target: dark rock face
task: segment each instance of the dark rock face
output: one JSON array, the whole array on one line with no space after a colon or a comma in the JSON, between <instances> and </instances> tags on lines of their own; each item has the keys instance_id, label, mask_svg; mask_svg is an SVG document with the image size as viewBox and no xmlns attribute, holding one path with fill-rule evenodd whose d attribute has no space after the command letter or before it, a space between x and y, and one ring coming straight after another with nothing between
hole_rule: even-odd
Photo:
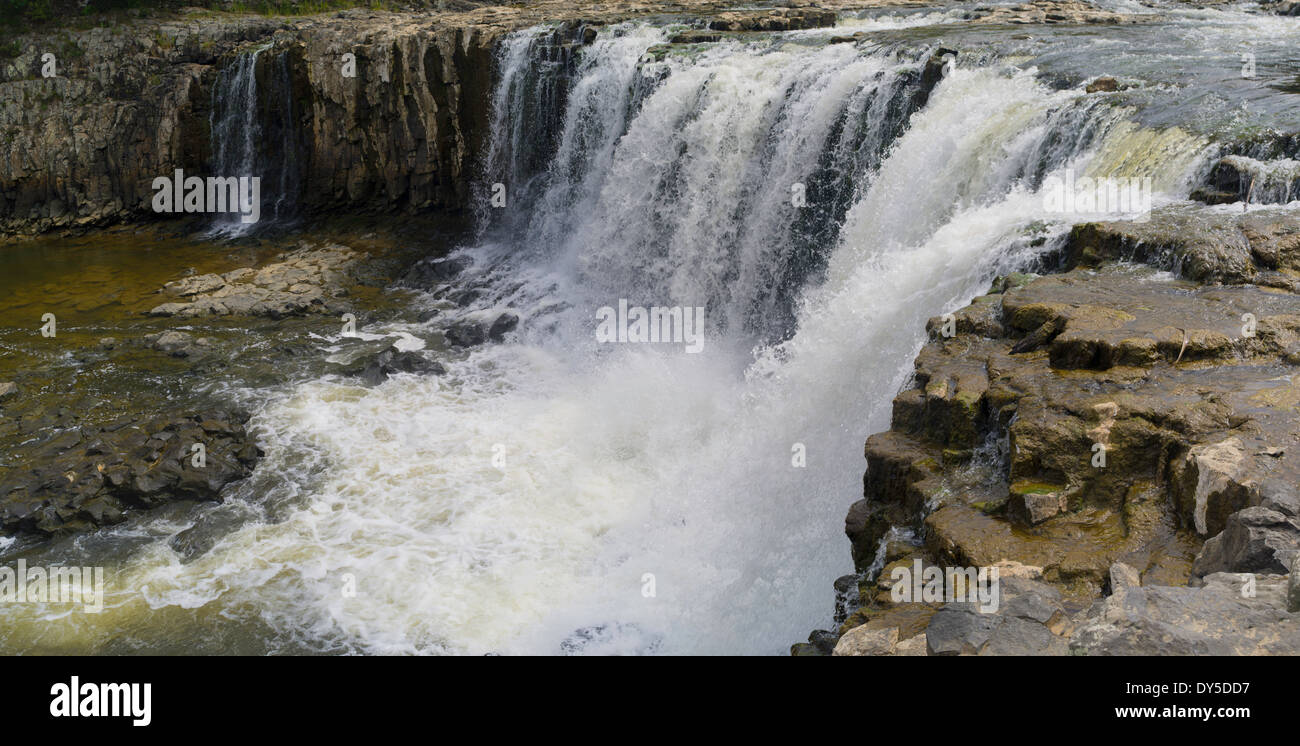
<instances>
[{"instance_id":1,"label":"dark rock face","mask_svg":"<svg viewBox=\"0 0 1300 746\"><path fill-rule=\"evenodd\" d=\"M23 54L0 69L0 136L14 157L0 160L0 232L29 233L152 218L153 179L181 169L192 175L218 175L209 122L220 74L240 55L265 42L273 45L259 56L256 71L259 87L269 92L273 81L285 94L259 96L259 111L266 114L265 138L293 152L275 154L285 177L263 185L264 216L274 215L283 201L311 213L342 206L373 211L405 211L432 208L461 209L467 200L471 156L485 127L494 42L509 26L440 23L444 14L383 14L347 10L331 16L290 21L202 15L167 21L142 20L133 24L131 33L111 33L108 28L69 32L77 53L59 56L57 78L40 77L40 50L52 46L35 37L20 44ZM355 77L342 75L343 53L355 54ZM37 106L48 99L77 105Z\"/></svg>"},{"instance_id":2,"label":"dark rock face","mask_svg":"<svg viewBox=\"0 0 1300 746\"><path fill-rule=\"evenodd\" d=\"M1205 184L1195 189L1189 197L1210 204L1225 204L1239 202L1248 202L1256 204L1284 204L1300 196L1300 165L1289 159L1269 162L1239 155L1230 155L1219 160L1210 171Z\"/></svg>"},{"instance_id":3,"label":"dark rock face","mask_svg":"<svg viewBox=\"0 0 1300 746\"><path fill-rule=\"evenodd\" d=\"M481 323L473 322L465 322L450 327L443 332L447 343L456 347L469 347L484 344L487 340L487 330Z\"/></svg>"},{"instance_id":4,"label":"dark rock face","mask_svg":"<svg viewBox=\"0 0 1300 746\"><path fill-rule=\"evenodd\" d=\"M234 62L267 44L254 64L261 131L259 149L277 177L263 187L264 216L282 213L320 214L340 208L380 213L470 209L482 138L489 130L489 106L497 41L512 30L557 21L577 46L592 44L605 24L664 12L663 4L619 0L597 3L536 3L482 7L477 3L440 3L437 10L394 13L357 9L289 19L215 15L199 9L182 9L178 17L134 19L123 33L107 27L17 38L18 57L0 64L0 139L10 156L0 161L0 233L30 234L152 218L153 179L181 169L192 175L221 175L210 121L226 109L213 95ZM701 14L690 22L711 29L695 41L718 38L720 34L805 29L835 25L835 9L808 7L737 11L713 0L688 0L673 6L676 12ZM56 78L40 76L42 50L60 48ZM856 8L867 3L840 2L827 5Z\"/></svg>"},{"instance_id":5,"label":"dark rock face","mask_svg":"<svg viewBox=\"0 0 1300 746\"><path fill-rule=\"evenodd\" d=\"M496 318L490 326L488 330L488 338L493 341L498 342L502 340L506 334L517 328L519 321L518 315L511 313L503 313Z\"/></svg>"},{"instance_id":6,"label":"dark rock face","mask_svg":"<svg viewBox=\"0 0 1300 746\"><path fill-rule=\"evenodd\" d=\"M0 478L0 533L11 534L22 532L55 535L96 528L123 521L128 511L153 507L176 500L217 500L224 486L249 476L262 454L245 428L246 417L224 412L208 412L192 415L124 419L101 427L75 427L59 432L23 455L22 463L38 466L12 468Z\"/></svg>"},{"instance_id":7,"label":"dark rock face","mask_svg":"<svg viewBox=\"0 0 1300 746\"><path fill-rule=\"evenodd\" d=\"M433 290L453 279L466 269L469 261L459 258L433 258L419 261L411 267L399 281L399 285L424 290Z\"/></svg>"},{"instance_id":8,"label":"dark rock face","mask_svg":"<svg viewBox=\"0 0 1300 746\"><path fill-rule=\"evenodd\" d=\"M420 354L410 351L399 351L395 348L390 347L377 355L367 363L363 369L357 374L362 381L371 386L378 385L396 373L407 373L421 375L440 375L446 372L441 364L428 360Z\"/></svg>"},{"instance_id":9,"label":"dark rock face","mask_svg":"<svg viewBox=\"0 0 1300 746\"><path fill-rule=\"evenodd\" d=\"M496 342L502 341L507 333L511 332L518 326L519 316L513 313L507 312L499 315L489 324L478 321L466 321L458 323L444 330L445 338L450 345L457 347L470 347L480 345L489 341Z\"/></svg>"}]
</instances>

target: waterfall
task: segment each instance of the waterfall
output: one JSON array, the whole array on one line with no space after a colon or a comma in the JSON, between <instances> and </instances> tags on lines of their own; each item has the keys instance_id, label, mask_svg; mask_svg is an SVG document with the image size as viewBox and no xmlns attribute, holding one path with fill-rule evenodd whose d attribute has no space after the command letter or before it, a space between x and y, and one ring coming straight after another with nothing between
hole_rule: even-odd
<instances>
[{"instance_id":1,"label":"waterfall","mask_svg":"<svg viewBox=\"0 0 1300 746\"><path fill-rule=\"evenodd\" d=\"M832 581L852 568L842 529L845 510L862 495L863 441L888 426L892 398L910 375L927 319L965 304L1000 273L1039 266L1071 219L1046 212L1040 187L1060 171L1153 178L1159 201L1187 195L1189 176L1204 167L1206 142L1178 129L1135 125L1130 110L1078 90L1054 90L1028 71L997 64L959 65L921 97L924 66L932 50L812 43L799 33L678 48L661 26L604 26L589 45L548 28L520 31L502 42L481 195L505 186L505 207L487 207L479 238L455 252L470 269L425 300L443 309L427 326L377 321L367 333L434 335L441 324L512 310L521 316L519 330L500 344L439 352L446 376L398 376L371 390L334 377L308 383L270 401L254 417L265 459L219 508L233 525L209 551L181 561L163 540L139 548L123 570L122 586L147 592L109 598L97 626L138 629L180 618L198 630L247 630L270 652L483 653L779 653L831 619ZM597 343L594 312L622 299L633 304L706 308L706 345L702 354L684 354L679 346ZM266 169L258 131L257 50L223 74L213 119L217 162L232 169ZM468 285L478 291L464 306L437 300ZM179 635L197 650L220 635ZM340 578L350 578L355 594L340 594Z\"/></svg>"},{"instance_id":2,"label":"waterfall","mask_svg":"<svg viewBox=\"0 0 1300 746\"><path fill-rule=\"evenodd\" d=\"M295 213L301 185L300 147L288 55L283 53L264 56L273 45L266 43L238 57L220 72L213 88L210 124L212 148L212 174L222 177L261 177L262 220L288 217ZM240 224L237 217L219 215L216 220L217 231L238 233L250 226Z\"/></svg>"},{"instance_id":3,"label":"waterfall","mask_svg":"<svg viewBox=\"0 0 1300 746\"><path fill-rule=\"evenodd\" d=\"M524 316L518 340L449 358L446 378L395 380L359 399L342 395L338 382L313 383L262 414L260 424L276 435L264 468L303 469L304 453L326 479L285 524L257 530L258 562L289 572L296 580L258 588L269 608L294 610L273 623L299 630L305 618L340 644L381 652L777 652L829 619L831 581L851 568L841 529L844 510L861 495L862 442L887 425L891 398L909 374L928 317L963 305L998 273L1034 266L1069 224L1045 213L1038 189L1046 175L1063 169L1156 176L1158 190L1176 193L1205 145L1174 133L1143 139L1123 110L1070 91L1046 90L1030 73L958 68L937 85L924 109L910 109L925 56L863 51L852 47L729 42L684 54L657 55L662 29L633 26L609 29L562 66L529 70L528 54L545 54L544 31L525 31L504 43L487 179L506 184L511 197L477 243L459 252L474 265L455 285L478 284L478 299L446 316L492 314L509 307ZM702 356L646 345L598 345L592 312L621 298L640 304L705 306L710 345ZM328 578L350 572L370 591L364 603L339 599ZM803 183L817 220L803 218L789 198L794 184ZM298 570L302 545L317 547L309 570ZM272 570L250 564L232 572L264 575ZM795 447L806 453L806 467L791 463ZM230 562L220 550L199 562ZM540 164L531 147L554 153ZM252 542L251 528L231 541Z\"/></svg>"}]
</instances>

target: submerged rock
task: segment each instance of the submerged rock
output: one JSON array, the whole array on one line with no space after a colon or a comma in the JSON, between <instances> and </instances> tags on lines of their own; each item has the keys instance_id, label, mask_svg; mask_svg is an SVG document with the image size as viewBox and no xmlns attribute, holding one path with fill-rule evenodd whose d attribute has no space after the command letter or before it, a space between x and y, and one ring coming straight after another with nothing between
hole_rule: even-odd
<instances>
[{"instance_id":1,"label":"submerged rock","mask_svg":"<svg viewBox=\"0 0 1300 746\"><path fill-rule=\"evenodd\" d=\"M475 320L461 322L447 328L444 332L444 336L448 344L457 347L471 347L481 345L489 341L496 342L501 342L507 333L511 332L518 326L519 318L517 314L507 312L500 314L489 324Z\"/></svg>"},{"instance_id":2,"label":"submerged rock","mask_svg":"<svg viewBox=\"0 0 1300 746\"><path fill-rule=\"evenodd\" d=\"M422 260L411 266L399 281L399 285L425 290L432 290L452 280L466 269L469 265L469 260L462 258L433 258Z\"/></svg>"},{"instance_id":3,"label":"submerged rock","mask_svg":"<svg viewBox=\"0 0 1300 746\"><path fill-rule=\"evenodd\" d=\"M1085 92L1089 94L1100 92L1114 92L1119 90L1119 84L1113 77L1098 77L1086 85Z\"/></svg>"},{"instance_id":4,"label":"submerged rock","mask_svg":"<svg viewBox=\"0 0 1300 746\"><path fill-rule=\"evenodd\" d=\"M0 477L0 533L12 534L21 532L54 535L86 530L121 522L131 510L145 509L178 500L217 500L226 485L249 476L262 453L244 427L247 417L227 412L205 412L191 415L167 415L127 418L102 426L77 426L58 433L21 453L23 463L36 466L10 469Z\"/></svg>"},{"instance_id":5,"label":"submerged rock","mask_svg":"<svg viewBox=\"0 0 1300 746\"><path fill-rule=\"evenodd\" d=\"M185 358L196 357L214 352L212 341L205 337L196 338L190 334L178 331L166 331L154 334L146 335L140 339L150 348L178 358Z\"/></svg>"},{"instance_id":6,"label":"submerged rock","mask_svg":"<svg viewBox=\"0 0 1300 746\"><path fill-rule=\"evenodd\" d=\"M400 351L394 347L390 347L375 356L359 371L355 373L365 384L373 386L380 384L394 374L399 373L443 375L446 371L441 364L427 359L415 351Z\"/></svg>"}]
</instances>

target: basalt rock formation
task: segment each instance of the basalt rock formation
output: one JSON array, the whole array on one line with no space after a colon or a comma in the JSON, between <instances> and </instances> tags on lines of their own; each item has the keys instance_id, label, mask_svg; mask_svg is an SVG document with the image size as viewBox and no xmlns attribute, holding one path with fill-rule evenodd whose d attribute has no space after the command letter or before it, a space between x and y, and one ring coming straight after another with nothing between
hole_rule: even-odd
<instances>
[{"instance_id":1,"label":"basalt rock formation","mask_svg":"<svg viewBox=\"0 0 1300 746\"><path fill-rule=\"evenodd\" d=\"M682 21L715 34L789 30L834 25L836 10L892 3L863 0L828 0L816 7L734 11L729 3L688 0L671 6L639 2L590 3L549 0L520 7L465 3L462 10L393 13L358 10L292 18L262 18L188 9L176 17L148 18L98 28L27 34L5 45L18 53L0 64L0 233L24 235L153 218L153 180L181 169L190 174L223 176L213 144L214 121L230 108L221 96L254 95L250 108L262 122L253 146L258 160L277 160L277 183L263 184L263 202L292 203L297 211L320 214L341 208L377 213L467 209L477 168L476 157L487 131L496 42L509 31L541 23L555 23L565 44L590 44L606 24L650 14L679 13ZM232 88L233 68L242 60L250 64L255 86Z\"/></svg>"},{"instance_id":2,"label":"basalt rock formation","mask_svg":"<svg viewBox=\"0 0 1300 746\"><path fill-rule=\"evenodd\" d=\"M6 143L6 157L0 164L0 232L27 233L150 217L153 179L181 169L193 174L212 174L216 168L211 137L214 97L221 76L241 55L265 47L254 62L257 116L292 101L287 137L265 137L256 147L297 149L288 185L296 194L277 193L283 184L264 184L263 195L267 202L288 198L310 212L346 205L361 211L459 207L466 196L470 155L481 132L492 67L492 43L507 27L491 25L469 28L440 25L428 16L391 16L357 11L332 17L288 21L195 14L173 21L155 21L21 40L19 56L0 66L0 139ZM41 77L42 54L54 53L56 76ZM272 78L283 69L288 81Z\"/></svg>"},{"instance_id":3,"label":"basalt rock formation","mask_svg":"<svg viewBox=\"0 0 1300 746\"><path fill-rule=\"evenodd\" d=\"M902 642L924 633L931 654L1098 652L1279 652L1300 646L1300 619L1272 596L1235 601L1227 589L1233 574L1258 574L1258 584L1285 586L1300 553L1300 385L1295 377L1300 360L1300 219L1287 209L1235 213L1183 207L1159 211L1147 221L1085 224L1076 227L1062 249L1062 274L1005 276L963 310L929 321L930 340L918 356L913 384L894 399L892 429L867 440L864 499L853 505L845 521L858 574L841 580L843 634L860 625L899 630ZM893 569L921 565L1023 567L1060 619L1034 619L1046 632L1005 610L986 618L956 603L894 603L891 591ZM1193 629L1172 642L1144 644L1134 631L1171 627ZM815 645L800 645L796 654L815 653Z\"/></svg>"},{"instance_id":4,"label":"basalt rock formation","mask_svg":"<svg viewBox=\"0 0 1300 746\"><path fill-rule=\"evenodd\" d=\"M23 533L57 536L122 522L130 509L154 507L177 500L216 500L226 485L249 476L262 454L245 428L246 415L217 411L192 414L127 417L100 426L73 422L17 454L23 462L38 465L33 469L8 469L0 483L0 535ZM31 429L31 433L50 433L44 421L20 421L12 426Z\"/></svg>"}]
</instances>

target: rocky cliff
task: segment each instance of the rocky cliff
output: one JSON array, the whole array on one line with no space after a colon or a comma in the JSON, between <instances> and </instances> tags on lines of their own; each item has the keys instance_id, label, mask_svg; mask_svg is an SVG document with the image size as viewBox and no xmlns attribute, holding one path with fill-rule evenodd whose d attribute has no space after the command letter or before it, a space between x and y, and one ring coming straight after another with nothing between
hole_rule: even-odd
<instances>
[{"instance_id":1,"label":"rocky cliff","mask_svg":"<svg viewBox=\"0 0 1300 746\"><path fill-rule=\"evenodd\" d=\"M835 10L883 3L832 0L821 7L729 12L730 3L689 1L667 5L635 2L594 3L548 1L512 7L463 5L468 10L389 13L361 10L292 18L245 16L196 9L82 30L47 31L20 36L7 43L0 64L0 235L29 234L152 217L153 179L183 169L187 175L219 175L213 152L214 97L247 91L226 90L236 61L255 52L256 116L287 132L258 131L256 157L288 160L281 183L264 185L264 197L291 201L297 210L319 213L340 209L375 212L466 209L479 145L486 133L496 42L508 31L541 23L557 24L564 43L589 43L604 24L650 14L675 14L685 23L726 32L777 30L834 24Z\"/></svg>"},{"instance_id":2,"label":"rocky cliff","mask_svg":"<svg viewBox=\"0 0 1300 746\"><path fill-rule=\"evenodd\" d=\"M290 84L262 106L293 104L292 141L302 148L294 163L295 200L306 210L322 210L344 205L360 210L458 207L465 198L470 153L480 132L491 68L492 43L505 26L450 27L423 17L389 17L361 12L292 21L195 14L173 21L152 21L26 41L20 54L0 69L4 100L0 108L0 139L6 143L6 157L0 165L0 230L16 234L103 223L149 215L153 179L183 168L190 175L211 175L213 91L222 70L247 51L270 45L258 58L254 71L262 91L274 91L270 78L278 63L287 67ZM54 53L55 77L41 77L42 55ZM355 78L344 71L344 53L355 54Z\"/></svg>"},{"instance_id":3,"label":"rocky cliff","mask_svg":"<svg viewBox=\"0 0 1300 746\"><path fill-rule=\"evenodd\" d=\"M852 506L845 523L858 573L838 580L843 624L837 632L816 634L794 652L812 653L846 639L837 653L948 654L1300 652L1300 609L1285 598L1300 557L1300 389L1293 378L1300 356L1300 222L1288 209L1241 213L1183 206L1159 211L1146 222L1080 224L1061 248L1061 274L1004 276L966 308L929 322L930 339L917 359L914 382L894 399L892 429L866 441L865 498ZM983 616L964 603L896 603L891 592L896 567L910 568L1001 566L1009 600L997 614Z\"/></svg>"}]
</instances>

